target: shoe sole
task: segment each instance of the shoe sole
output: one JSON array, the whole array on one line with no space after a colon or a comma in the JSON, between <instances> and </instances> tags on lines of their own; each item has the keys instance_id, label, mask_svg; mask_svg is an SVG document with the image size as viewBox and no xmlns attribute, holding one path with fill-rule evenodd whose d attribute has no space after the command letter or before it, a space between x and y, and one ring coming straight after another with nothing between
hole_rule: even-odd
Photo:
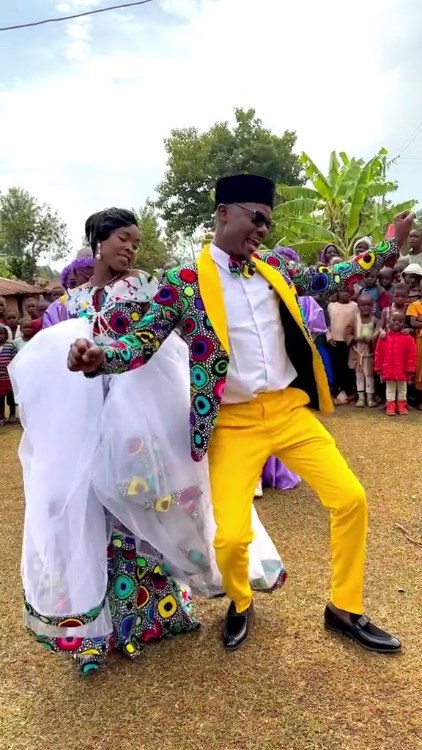
<instances>
[{"instance_id":1,"label":"shoe sole","mask_svg":"<svg viewBox=\"0 0 422 750\"><path fill-rule=\"evenodd\" d=\"M340 635L356 643L367 651L384 654L396 654L400 652L401 648L393 650L389 649L376 648L366 645L354 636L341 630L331 626L325 624L325 631L338 635Z\"/></svg>"},{"instance_id":2,"label":"shoe sole","mask_svg":"<svg viewBox=\"0 0 422 750\"><path fill-rule=\"evenodd\" d=\"M243 646L246 641L247 641L247 637L235 646L228 646L224 644L224 647L227 652L232 652L236 651Z\"/></svg>"}]
</instances>

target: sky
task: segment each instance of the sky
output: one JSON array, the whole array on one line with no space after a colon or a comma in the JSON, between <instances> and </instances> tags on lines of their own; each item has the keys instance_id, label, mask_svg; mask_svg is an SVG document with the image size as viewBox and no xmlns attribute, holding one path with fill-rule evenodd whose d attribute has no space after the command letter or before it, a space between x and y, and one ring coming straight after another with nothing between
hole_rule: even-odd
<instances>
[{"instance_id":1,"label":"sky","mask_svg":"<svg viewBox=\"0 0 422 750\"><path fill-rule=\"evenodd\" d=\"M67 224L75 250L80 246L86 216L109 205L138 208L153 192L165 173L166 157L163 141L173 128L195 126L204 130L217 121L233 121L234 107L255 108L264 125L280 135L288 128L298 132L297 151L305 150L325 172L332 149L369 158L383 145L394 155L402 154L390 176L400 182L396 200L418 199L422 203L422 130L407 147L406 143L422 121L422 46L420 42L422 10L421 0L293 0L154 0L146 5L71 21L0 33L0 191L18 185L57 209ZM0 27L115 5L118 0L16 0L15 4L0 2Z\"/></svg>"}]
</instances>

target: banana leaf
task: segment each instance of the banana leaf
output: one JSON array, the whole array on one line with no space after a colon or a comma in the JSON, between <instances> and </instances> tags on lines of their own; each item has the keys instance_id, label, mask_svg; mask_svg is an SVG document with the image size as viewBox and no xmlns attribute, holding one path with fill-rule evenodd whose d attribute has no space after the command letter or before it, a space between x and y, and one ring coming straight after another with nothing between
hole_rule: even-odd
<instances>
[{"instance_id":1,"label":"banana leaf","mask_svg":"<svg viewBox=\"0 0 422 750\"><path fill-rule=\"evenodd\" d=\"M417 200L409 200L392 206L383 211L377 211L372 219L367 223L366 228L370 234L374 234L376 230L384 232L388 225L392 223L397 214L407 211L411 211L417 204Z\"/></svg>"},{"instance_id":2,"label":"banana leaf","mask_svg":"<svg viewBox=\"0 0 422 750\"><path fill-rule=\"evenodd\" d=\"M277 206L273 212L273 219L277 220L284 217L295 218L305 214L309 216L311 214L318 208L318 200L307 198L298 198L296 199L287 201Z\"/></svg>"},{"instance_id":3,"label":"banana leaf","mask_svg":"<svg viewBox=\"0 0 422 750\"><path fill-rule=\"evenodd\" d=\"M343 244L342 240L337 235L326 228L314 222L312 223L299 220L291 220L289 228L291 232L300 237L303 237L303 240L313 240L326 243L332 242L335 244ZM287 235L286 227L280 221L280 235L282 234Z\"/></svg>"},{"instance_id":4,"label":"banana leaf","mask_svg":"<svg viewBox=\"0 0 422 750\"><path fill-rule=\"evenodd\" d=\"M350 160L348 156L345 152L339 152L339 155L343 163L343 165L348 166L351 164Z\"/></svg>"},{"instance_id":5,"label":"banana leaf","mask_svg":"<svg viewBox=\"0 0 422 750\"><path fill-rule=\"evenodd\" d=\"M348 168L345 168L340 175L340 176L335 194L335 198L336 202L350 198L353 187L358 180L361 173L362 165L353 159Z\"/></svg>"},{"instance_id":6,"label":"banana leaf","mask_svg":"<svg viewBox=\"0 0 422 750\"><path fill-rule=\"evenodd\" d=\"M359 179L356 184L350 207L349 219L346 231L346 236L348 240L355 235L359 228L361 218L361 214L364 204L368 197L368 187L371 181L373 164L374 160L370 160L362 169Z\"/></svg>"},{"instance_id":7,"label":"banana leaf","mask_svg":"<svg viewBox=\"0 0 422 750\"><path fill-rule=\"evenodd\" d=\"M276 192L278 196L285 200L293 200L305 198L319 198L319 193L315 190L311 188L302 186L289 186L281 184L276 185Z\"/></svg>"},{"instance_id":8,"label":"banana leaf","mask_svg":"<svg viewBox=\"0 0 422 750\"><path fill-rule=\"evenodd\" d=\"M336 190L335 189L337 185L340 171L340 167L336 152L331 152L329 166L328 182L332 190Z\"/></svg>"},{"instance_id":9,"label":"banana leaf","mask_svg":"<svg viewBox=\"0 0 422 750\"><path fill-rule=\"evenodd\" d=\"M323 198L328 201L332 201L332 191L325 177L316 165L304 151L299 158L304 168L305 174L309 180L313 183L314 187Z\"/></svg>"},{"instance_id":10,"label":"banana leaf","mask_svg":"<svg viewBox=\"0 0 422 750\"><path fill-rule=\"evenodd\" d=\"M382 184L378 183L374 183L368 186L367 193L368 197L383 197L390 193L396 191L398 187L397 183L393 182L387 182Z\"/></svg>"}]
</instances>

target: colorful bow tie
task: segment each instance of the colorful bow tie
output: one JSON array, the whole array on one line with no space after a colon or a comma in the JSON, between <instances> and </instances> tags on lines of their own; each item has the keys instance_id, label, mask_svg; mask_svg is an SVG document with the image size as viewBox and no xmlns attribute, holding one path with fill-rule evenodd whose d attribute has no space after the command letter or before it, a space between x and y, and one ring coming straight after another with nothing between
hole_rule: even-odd
<instances>
[{"instance_id":1,"label":"colorful bow tie","mask_svg":"<svg viewBox=\"0 0 422 750\"><path fill-rule=\"evenodd\" d=\"M239 260L231 256L230 255L228 264L230 273L238 277L242 275L246 278L251 278L256 271L256 263L252 260L245 260L247 259Z\"/></svg>"}]
</instances>

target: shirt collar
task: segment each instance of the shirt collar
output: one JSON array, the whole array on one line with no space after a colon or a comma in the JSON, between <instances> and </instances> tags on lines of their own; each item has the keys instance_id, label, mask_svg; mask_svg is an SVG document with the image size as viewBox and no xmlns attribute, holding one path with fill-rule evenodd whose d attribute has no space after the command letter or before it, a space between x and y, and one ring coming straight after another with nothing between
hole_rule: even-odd
<instances>
[{"instance_id":1,"label":"shirt collar","mask_svg":"<svg viewBox=\"0 0 422 750\"><path fill-rule=\"evenodd\" d=\"M229 269L229 255L225 251L221 250L218 246L211 242L210 252L211 256L218 266L228 271Z\"/></svg>"}]
</instances>

